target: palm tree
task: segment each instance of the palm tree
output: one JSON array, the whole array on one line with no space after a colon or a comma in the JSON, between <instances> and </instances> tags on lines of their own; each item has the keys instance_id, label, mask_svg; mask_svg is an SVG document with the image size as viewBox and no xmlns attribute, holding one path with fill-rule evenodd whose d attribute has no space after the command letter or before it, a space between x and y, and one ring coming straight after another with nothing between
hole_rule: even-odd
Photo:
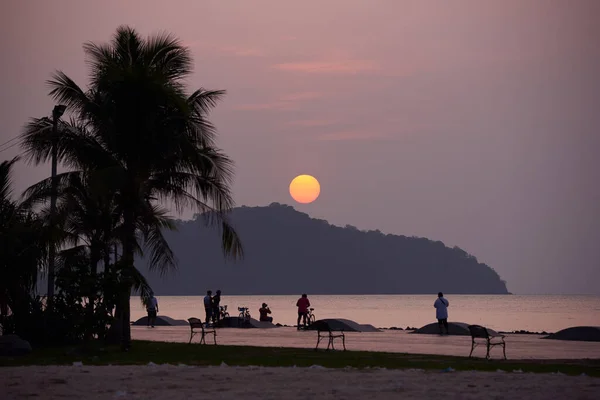
<instances>
[{"instance_id":1,"label":"palm tree","mask_svg":"<svg viewBox=\"0 0 600 400\"><path fill-rule=\"evenodd\" d=\"M0 163L0 243L3 243L0 247L0 316L6 317L10 311L15 319L16 329L19 330L19 321L28 316L30 302L37 282L39 268L42 266L45 255L46 231L41 220L32 212L12 198L12 184L11 180L12 170L18 158Z\"/></svg>"},{"instance_id":2,"label":"palm tree","mask_svg":"<svg viewBox=\"0 0 600 400\"><path fill-rule=\"evenodd\" d=\"M226 214L234 205L230 189L233 175L233 162L215 145L216 131L206 116L225 92L200 89L187 96L183 82L192 72L192 55L178 40L168 35L160 35L143 39L134 29L120 26L110 44L100 45L89 43L83 45L91 66L91 81L88 90L82 89L64 73L58 71L50 82L52 98L67 106L76 124L61 128L57 146L60 162L75 171L84 171L103 183L113 195L122 216L122 226L119 233L122 252L120 271L125 283L120 304L123 310L123 348L128 349L130 345L130 312L129 299L134 276L134 258L139 239L161 241L154 231L145 232L149 208L169 200L178 211L191 206L205 215L208 224L219 223L224 254L236 258L242 256L242 248L238 236L228 222ZM50 159L53 136L47 120L37 118L28 125L22 136L26 154L32 162L39 163ZM151 258L163 260L156 265L167 270L175 263L155 253Z\"/></svg>"}]
</instances>

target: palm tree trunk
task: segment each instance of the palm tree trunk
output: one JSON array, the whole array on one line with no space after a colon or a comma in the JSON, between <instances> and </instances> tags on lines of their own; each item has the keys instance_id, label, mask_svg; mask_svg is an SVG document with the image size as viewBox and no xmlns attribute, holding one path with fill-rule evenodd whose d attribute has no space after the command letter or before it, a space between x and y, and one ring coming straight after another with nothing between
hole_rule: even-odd
<instances>
[{"instance_id":1,"label":"palm tree trunk","mask_svg":"<svg viewBox=\"0 0 600 400\"><path fill-rule=\"evenodd\" d=\"M85 339L88 340L93 337L94 327L94 313L96 297L97 273L97 265L100 259L100 257L96 249L95 250L96 245L92 245L92 248L90 256L90 283L87 308L86 313L87 320L85 330Z\"/></svg>"},{"instance_id":2,"label":"palm tree trunk","mask_svg":"<svg viewBox=\"0 0 600 400\"><path fill-rule=\"evenodd\" d=\"M121 289L118 283L119 268L117 248L117 243L114 243L114 260L111 268L110 263L110 248L107 244L104 263L105 263L105 278L104 300L108 310L110 310L111 315L113 315L112 322L107 335L107 344L112 344L116 345L121 343L122 339L122 319L123 319L121 302L120 297L120 291Z\"/></svg>"},{"instance_id":3,"label":"palm tree trunk","mask_svg":"<svg viewBox=\"0 0 600 400\"><path fill-rule=\"evenodd\" d=\"M122 335L121 342L122 348L125 352L131 347L130 304L130 297L133 284L132 273L134 266L135 236L136 227L135 225L134 212L129 208L123 213L123 224L124 232L122 257L121 257L123 289L121 294L122 318Z\"/></svg>"}]
</instances>

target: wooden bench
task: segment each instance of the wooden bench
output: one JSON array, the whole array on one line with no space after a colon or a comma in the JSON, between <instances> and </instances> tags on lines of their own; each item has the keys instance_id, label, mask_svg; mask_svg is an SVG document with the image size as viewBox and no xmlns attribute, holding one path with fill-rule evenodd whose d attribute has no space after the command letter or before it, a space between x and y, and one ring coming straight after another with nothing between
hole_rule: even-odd
<instances>
[{"instance_id":1,"label":"wooden bench","mask_svg":"<svg viewBox=\"0 0 600 400\"><path fill-rule=\"evenodd\" d=\"M338 331L332 330L330 326L326 322L322 321L317 321L310 325L311 329L317 330L318 337L317 338L317 343L314 351L318 350L321 341L327 338L328 342L326 351L330 349L335 350L334 343L335 339L342 339L343 350L346 351L345 342L345 335L343 331Z\"/></svg>"},{"instance_id":2,"label":"wooden bench","mask_svg":"<svg viewBox=\"0 0 600 400\"><path fill-rule=\"evenodd\" d=\"M486 359L490 359L490 349L496 346L501 346L503 350L504 359L507 360L506 353L506 347L505 336L500 334L490 333L485 327L478 325L469 325L468 328L470 332L472 340L471 353L470 351L469 357L471 357L474 350L476 346L485 344L487 350L486 355ZM476 339L482 339L482 342L477 342Z\"/></svg>"},{"instance_id":3,"label":"wooden bench","mask_svg":"<svg viewBox=\"0 0 600 400\"><path fill-rule=\"evenodd\" d=\"M201 334L200 344L206 344L205 337L210 334L214 335L213 336L214 344L217 345L216 338L216 329L209 330L205 329L204 323L200 319L192 317L188 319L191 331L189 343L187 344L191 344L193 337L198 334Z\"/></svg>"}]
</instances>

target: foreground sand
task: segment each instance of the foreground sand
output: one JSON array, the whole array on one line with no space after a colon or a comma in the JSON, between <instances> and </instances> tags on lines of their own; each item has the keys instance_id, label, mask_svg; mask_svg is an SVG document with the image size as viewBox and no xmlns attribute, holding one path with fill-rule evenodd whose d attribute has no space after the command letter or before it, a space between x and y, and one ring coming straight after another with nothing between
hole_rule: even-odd
<instances>
[{"instance_id":1,"label":"foreground sand","mask_svg":"<svg viewBox=\"0 0 600 400\"><path fill-rule=\"evenodd\" d=\"M214 367L197 367L162 365L147 365L143 366L60 366L0 368L0 397L7 400L28 398L53 399L182 399L206 398L227 399L385 399L394 398L417 399L566 399L600 399L600 379L583 376L574 377L555 374L526 374L511 372L428 372L413 370L389 370L371 369L359 371L354 369L336 370L314 366L310 368Z\"/></svg>"}]
</instances>

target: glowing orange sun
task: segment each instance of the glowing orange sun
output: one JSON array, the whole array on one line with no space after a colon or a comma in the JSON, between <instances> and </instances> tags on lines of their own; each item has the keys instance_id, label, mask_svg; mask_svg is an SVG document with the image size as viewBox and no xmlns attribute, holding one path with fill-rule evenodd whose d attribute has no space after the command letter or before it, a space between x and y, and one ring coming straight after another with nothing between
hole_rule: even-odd
<instances>
[{"instance_id":1,"label":"glowing orange sun","mask_svg":"<svg viewBox=\"0 0 600 400\"><path fill-rule=\"evenodd\" d=\"M299 203L306 204L310 203L314 201L319 197L320 191L320 185L317 179L312 176L308 175L299 175L292 180L289 187L289 191L292 198Z\"/></svg>"}]
</instances>

